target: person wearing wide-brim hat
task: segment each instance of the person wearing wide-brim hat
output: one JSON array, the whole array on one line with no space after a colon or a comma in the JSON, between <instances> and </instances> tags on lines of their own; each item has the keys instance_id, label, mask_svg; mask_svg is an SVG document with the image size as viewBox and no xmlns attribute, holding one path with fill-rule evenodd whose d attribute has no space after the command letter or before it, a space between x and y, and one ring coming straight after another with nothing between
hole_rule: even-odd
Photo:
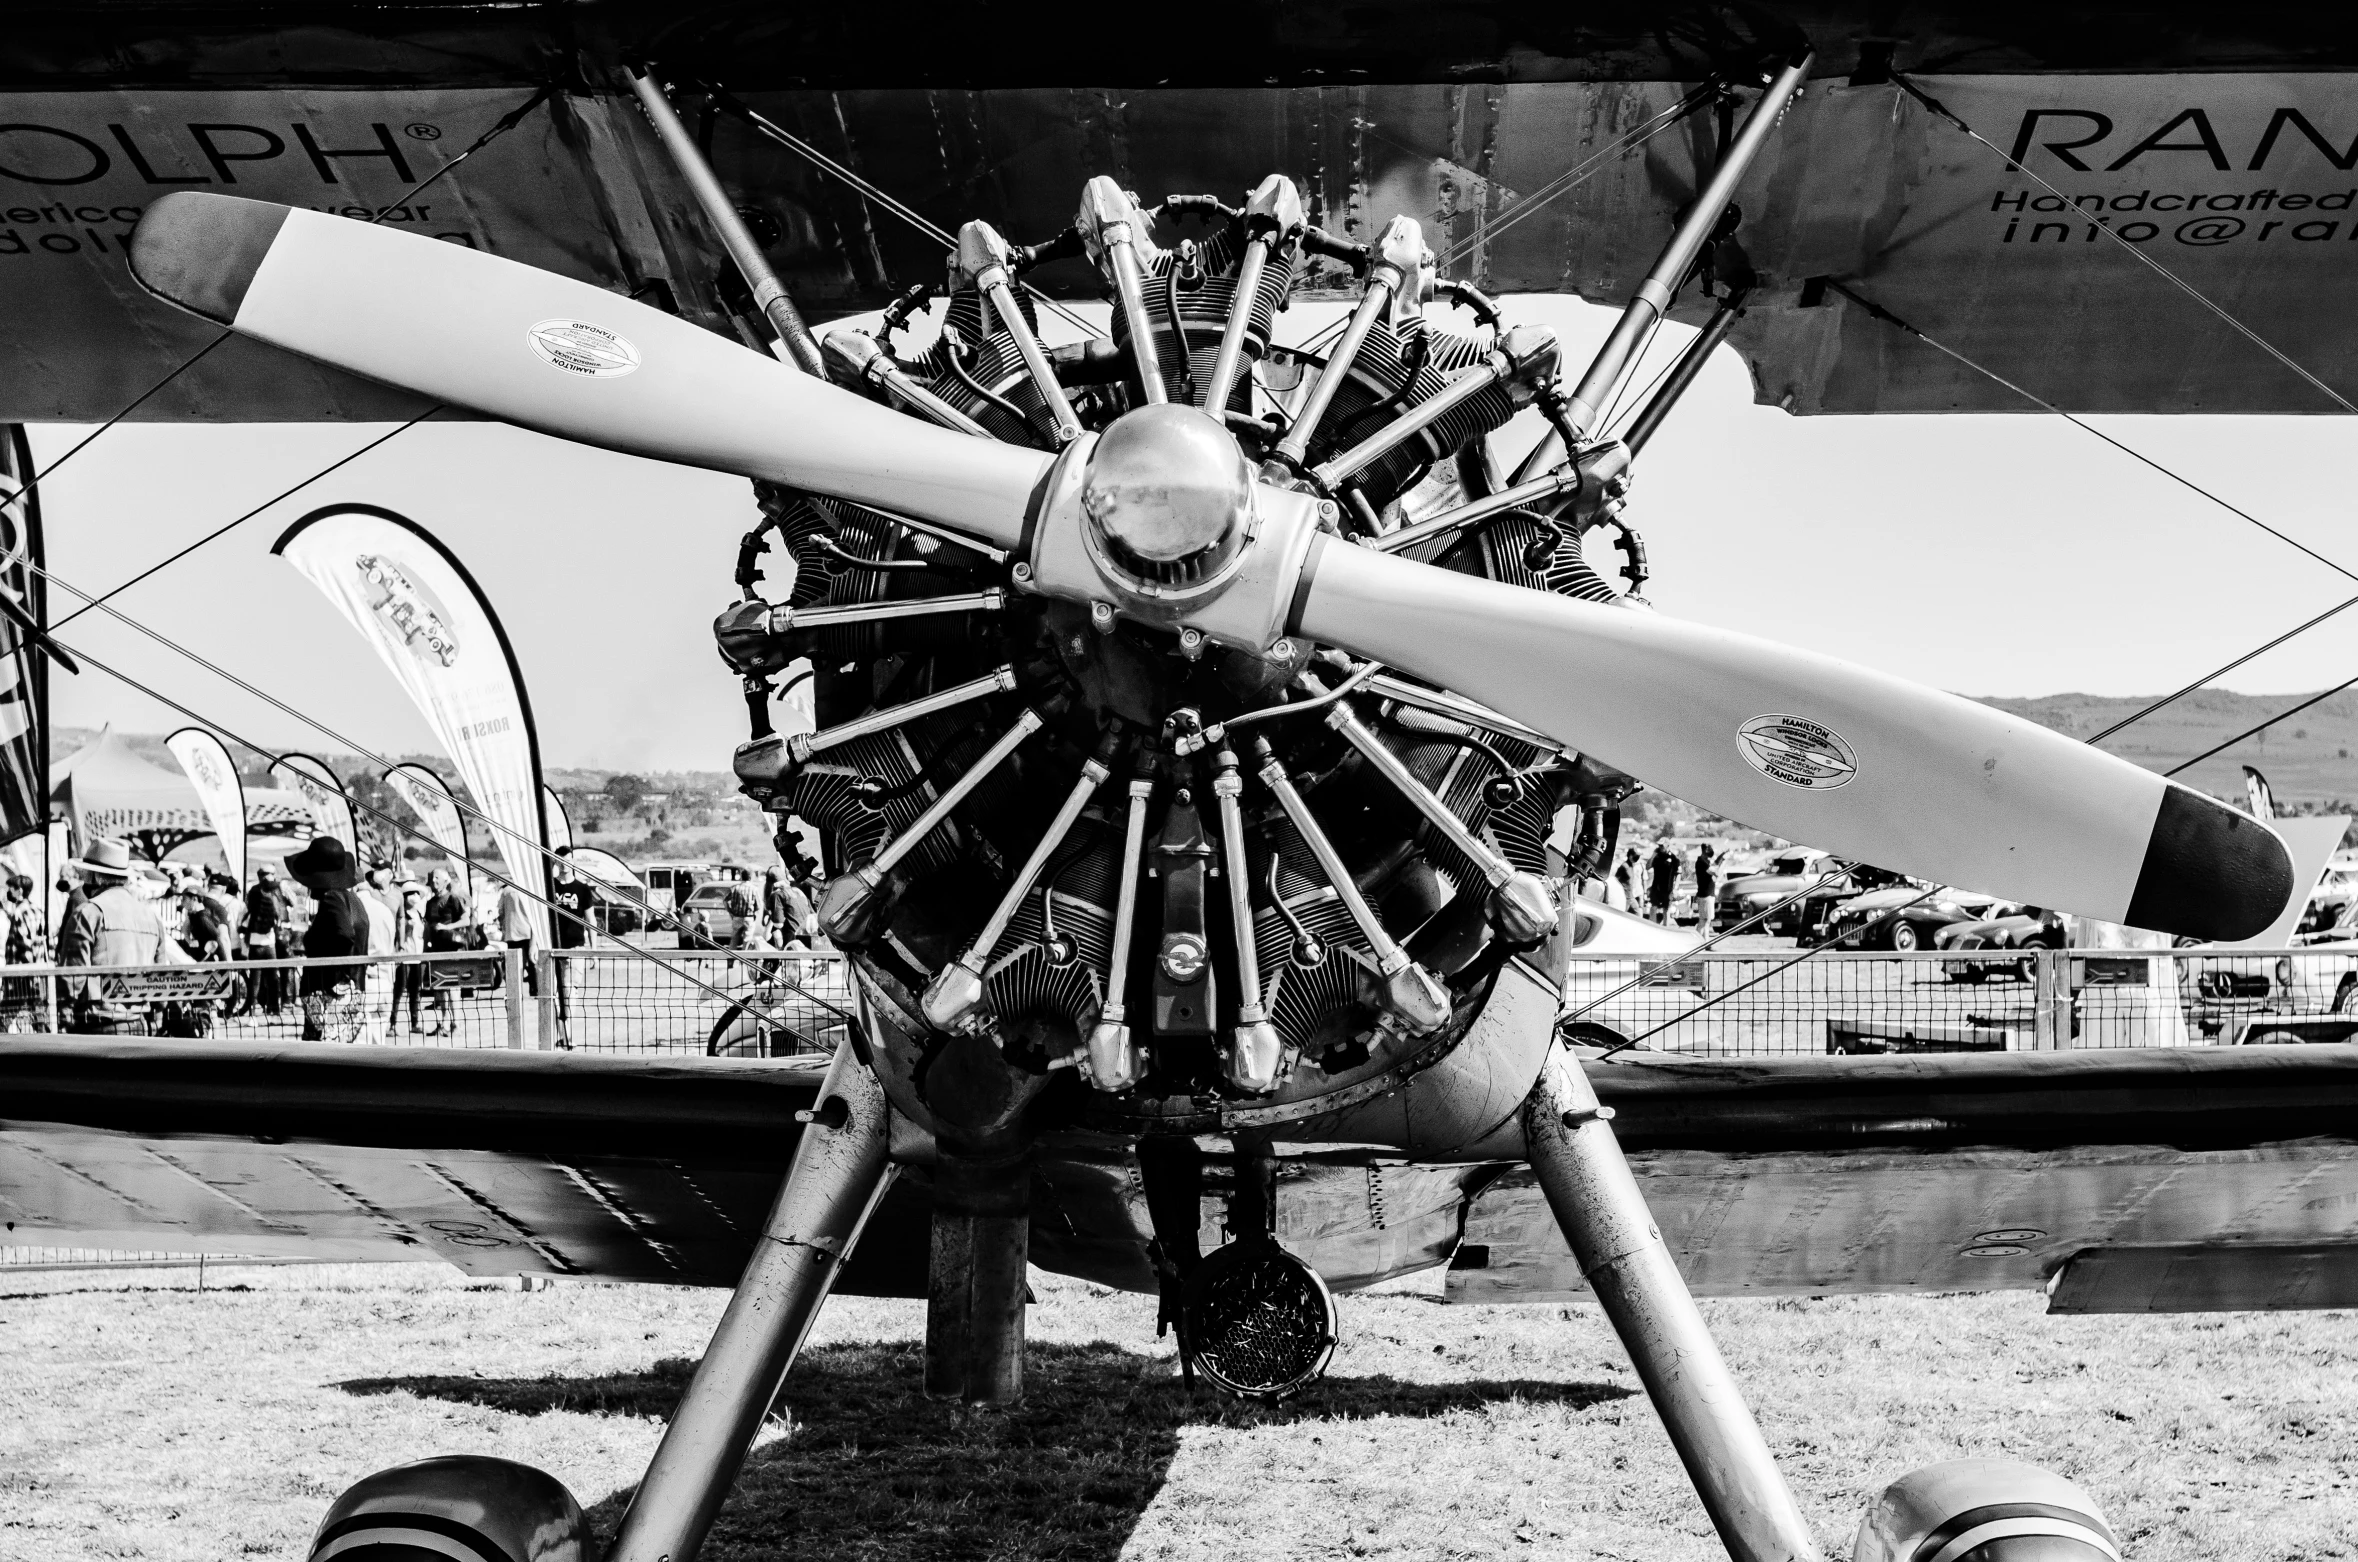
<instances>
[{"instance_id":1,"label":"person wearing wide-brim hat","mask_svg":"<svg viewBox=\"0 0 2358 1562\"><path fill-rule=\"evenodd\" d=\"M288 873L313 894L317 905L302 941L303 954L311 960L330 960L367 953L369 918L356 886L360 875L359 864L340 839L322 834L284 861ZM366 1017L361 995L363 968L353 965L305 965L297 986L304 1017L303 1039L316 1040L356 1041Z\"/></svg>"},{"instance_id":2,"label":"person wearing wide-brim hat","mask_svg":"<svg viewBox=\"0 0 2358 1562\"><path fill-rule=\"evenodd\" d=\"M57 955L61 967L144 966L186 962L187 956L172 937L160 907L135 895L129 885L133 865L124 841L98 837L72 865L87 888L87 896L73 908L60 932ZM106 1000L96 977L68 983L76 1031L105 1034L145 1033L147 1013Z\"/></svg>"}]
</instances>

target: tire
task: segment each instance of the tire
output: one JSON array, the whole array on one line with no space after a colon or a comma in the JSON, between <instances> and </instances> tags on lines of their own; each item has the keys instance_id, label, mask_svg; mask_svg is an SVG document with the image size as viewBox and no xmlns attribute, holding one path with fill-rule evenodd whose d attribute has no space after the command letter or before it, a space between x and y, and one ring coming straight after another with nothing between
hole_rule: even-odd
<instances>
[{"instance_id":1,"label":"tire","mask_svg":"<svg viewBox=\"0 0 2358 1562\"><path fill-rule=\"evenodd\" d=\"M1913 923L1903 919L1895 923L1888 935L1888 945L1894 952L1913 952L1921 947L1921 935Z\"/></svg>"}]
</instances>

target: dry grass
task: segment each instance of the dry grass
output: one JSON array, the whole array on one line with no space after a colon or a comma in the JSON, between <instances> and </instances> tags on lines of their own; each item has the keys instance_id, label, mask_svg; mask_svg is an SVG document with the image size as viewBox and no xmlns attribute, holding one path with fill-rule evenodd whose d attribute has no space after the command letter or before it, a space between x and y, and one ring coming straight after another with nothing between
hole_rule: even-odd
<instances>
[{"instance_id":1,"label":"dry grass","mask_svg":"<svg viewBox=\"0 0 2358 1562\"><path fill-rule=\"evenodd\" d=\"M707 1557L717 1562L770 1558L1144 1558L1220 1562L1311 1557L1709 1559L1719 1555L1616 1344L1592 1308L1444 1308L1421 1289L1344 1300L1345 1343L1318 1391L1284 1408L1246 1409L1182 1392L1145 1300L1042 1277L1028 1404L1011 1416L945 1410L917 1396L917 1304L850 1300L833 1304L787 1397L794 1428L758 1446ZM0 1281L0 1558L17 1559L299 1557L332 1495L365 1471L434 1451L496 1451L563 1477L609 1531L722 1300L716 1293L570 1285L532 1293L409 1268L215 1271L202 1296L187 1273ZM2358 1342L2352 1314L2094 1319L2046 1318L2032 1297L1718 1303L1712 1317L1824 1539L1843 1556L1860 1506L1878 1483L1918 1463L1971 1451L2033 1458L2082 1479L2108 1507L2140 1562L2309 1562L2358 1556Z\"/></svg>"}]
</instances>

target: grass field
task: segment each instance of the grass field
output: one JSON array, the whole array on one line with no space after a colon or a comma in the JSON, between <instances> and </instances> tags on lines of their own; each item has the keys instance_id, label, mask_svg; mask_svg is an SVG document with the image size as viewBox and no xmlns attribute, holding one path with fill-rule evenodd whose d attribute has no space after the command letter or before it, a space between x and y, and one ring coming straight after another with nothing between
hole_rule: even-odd
<instances>
[{"instance_id":1,"label":"grass field","mask_svg":"<svg viewBox=\"0 0 2358 1562\"><path fill-rule=\"evenodd\" d=\"M1533 1557L1685 1562L1721 1556L1619 1348L1592 1307L1444 1308L1427 1282L1343 1301L1344 1339L1326 1382L1287 1406L1249 1409L1183 1391L1147 1300L1037 1275L1029 1400L1011 1415L939 1408L918 1395L920 1304L844 1299L832 1304L783 1402L792 1419L764 1434L706 1558L1172 1560ZM529 1293L425 1266L214 1271L201 1295L190 1272L0 1278L0 1559L298 1558L334 1493L367 1471L431 1452L486 1451L534 1463L564 1478L609 1534L723 1298L717 1292L569 1285ZM1882 1482L1922 1462L1972 1452L2029 1457L2080 1479L2104 1502L2139 1562L2311 1562L2358 1556L2358 1314L2050 1319L2033 1296L1710 1303L1707 1309L1830 1553L1845 1557L1860 1506Z\"/></svg>"}]
</instances>

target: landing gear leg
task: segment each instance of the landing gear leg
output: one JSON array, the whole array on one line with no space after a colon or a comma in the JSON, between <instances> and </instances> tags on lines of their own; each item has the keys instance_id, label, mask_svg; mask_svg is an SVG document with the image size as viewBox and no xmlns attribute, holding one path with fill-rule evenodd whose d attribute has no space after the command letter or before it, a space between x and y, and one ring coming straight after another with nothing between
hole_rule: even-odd
<instances>
[{"instance_id":1,"label":"landing gear leg","mask_svg":"<svg viewBox=\"0 0 2358 1562\"><path fill-rule=\"evenodd\" d=\"M1731 1558L1738 1562L1822 1562L1805 1521L1666 1247L1577 1059L1557 1047L1524 1109L1529 1161L1584 1274L1627 1350Z\"/></svg>"},{"instance_id":2,"label":"landing gear leg","mask_svg":"<svg viewBox=\"0 0 2358 1562\"><path fill-rule=\"evenodd\" d=\"M692 1562L858 1233L891 1181L886 1098L875 1078L846 1042L840 1043L765 1230L631 1504L607 1562Z\"/></svg>"}]
</instances>

